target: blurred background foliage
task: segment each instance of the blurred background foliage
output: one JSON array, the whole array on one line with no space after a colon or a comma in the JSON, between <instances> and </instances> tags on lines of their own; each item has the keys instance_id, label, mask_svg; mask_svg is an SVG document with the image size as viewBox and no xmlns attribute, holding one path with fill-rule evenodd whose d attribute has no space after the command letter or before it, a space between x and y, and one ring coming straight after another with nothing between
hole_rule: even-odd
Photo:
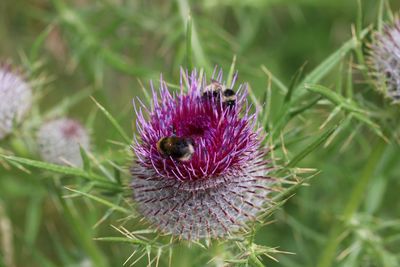
<instances>
[{"instance_id":1,"label":"blurred background foliage","mask_svg":"<svg viewBox=\"0 0 400 267\"><path fill-rule=\"evenodd\" d=\"M223 67L227 72L235 54L240 82L248 81L257 100L263 101L269 80L266 69L287 86L298 69L304 65L304 73L311 71L352 36L351 25L357 22L358 5L356 0L248 0L195 1L181 0L172 1L84 0L1 0L0 5L0 56L24 67L27 75L35 78L37 103L32 116L49 111L67 99L82 94L83 100L68 109L67 114L86 123L93 137L94 154L103 162L111 155L127 168L131 162L125 150L108 141L121 139L102 115L97 115L95 104L86 95L94 95L118 120L128 133L132 133L134 117L132 99L136 96L143 97L142 83L148 89L150 78L157 82L161 72L167 81L176 84L179 80L179 69L186 66L186 25L189 9L193 20L192 37L193 63L210 73L215 65ZM262 228L257 235L258 243L290 252L295 255L277 254L278 263L266 257L262 259L266 266L317 266L332 235L332 229L336 223L341 221L343 208L350 200L354 187L362 177L371 176L361 207L355 211L339 233L342 241L336 253L334 266L398 266L400 241L400 204L398 194L400 187L398 157L400 150L397 144L382 145L375 133L346 118L346 113L332 120L340 123L341 132L299 163L300 166L320 170L320 174L299 190L269 219L275 222ZM74 184L75 180L63 181L53 174L40 172L25 173L5 163L0 168L0 215L3 225L9 225L10 236L4 238L14 250L14 266L115 266L121 266L134 250L130 244L93 242L92 238L119 234L110 225L116 225L121 216L111 215L99 227L93 227L107 210L85 198L73 199L61 197L69 193L60 189L61 184ZM323 123L333 110L327 102L322 101L289 124L283 132L287 145L277 151L277 156L284 161L300 151L325 129ZM339 86L349 80L354 86L354 100L362 93L368 94L369 101L374 103L374 111L384 106L382 98L361 81L363 76L354 69L353 77L348 71L354 66L349 55L323 81L327 87ZM220 266L217 260L207 264L210 257L198 258L199 250L181 245L173 250L172 266ZM380 0L362 0L363 27L376 23ZM36 153L29 141L20 145L18 139L10 139L13 148L21 148L18 155L30 157ZM282 103L283 97L274 83L272 89L272 102ZM273 104L269 120L276 121L281 114L279 104ZM389 1L393 11L400 9L400 1ZM168 266L168 254L161 257L160 266ZM146 256L134 265L147 266ZM0 258L0 263L9 261L5 252ZM280 131L271 143L280 143ZM218 246L210 249L218 259ZM377 167L370 169L364 168L369 164ZM380 153L374 146L383 146ZM122 150L115 155L110 150ZM308 92L310 98L316 96Z\"/></svg>"}]
</instances>

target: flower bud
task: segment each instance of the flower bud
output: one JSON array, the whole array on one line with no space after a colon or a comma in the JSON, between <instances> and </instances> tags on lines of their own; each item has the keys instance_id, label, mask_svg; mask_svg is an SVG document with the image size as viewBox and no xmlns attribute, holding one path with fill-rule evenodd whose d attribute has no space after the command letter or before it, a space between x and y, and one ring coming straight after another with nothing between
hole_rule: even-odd
<instances>
[{"instance_id":1,"label":"flower bud","mask_svg":"<svg viewBox=\"0 0 400 267\"><path fill-rule=\"evenodd\" d=\"M0 139L3 139L6 135L10 134L15 126L15 123L20 123L32 105L32 90L29 84L23 79L21 74L13 70L11 66L7 64L0 64Z\"/></svg>"},{"instance_id":2,"label":"flower bud","mask_svg":"<svg viewBox=\"0 0 400 267\"><path fill-rule=\"evenodd\" d=\"M48 122L42 125L38 133L37 139L41 156L45 161L61 165L70 165L80 167L84 164L80 153L80 146L88 151L90 144L89 137L86 131L80 123L71 119L63 118Z\"/></svg>"}]
</instances>

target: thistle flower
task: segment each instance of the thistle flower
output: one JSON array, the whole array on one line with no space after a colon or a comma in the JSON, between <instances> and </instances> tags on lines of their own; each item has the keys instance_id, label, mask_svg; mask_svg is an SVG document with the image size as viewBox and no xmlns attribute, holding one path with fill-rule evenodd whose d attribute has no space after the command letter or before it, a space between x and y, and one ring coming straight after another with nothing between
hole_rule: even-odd
<instances>
[{"instance_id":1,"label":"thistle flower","mask_svg":"<svg viewBox=\"0 0 400 267\"><path fill-rule=\"evenodd\" d=\"M2 139L11 132L14 126L14 123L19 123L30 108L32 103L32 91L30 86L23 80L22 76L17 71L13 70L11 66L7 64L0 64L0 139Z\"/></svg>"},{"instance_id":2,"label":"thistle flower","mask_svg":"<svg viewBox=\"0 0 400 267\"><path fill-rule=\"evenodd\" d=\"M256 219L257 214L265 209L271 180L268 176L268 160L264 159L269 150L260 148L264 138L262 129L257 127L257 119L246 99L246 85L240 85L237 90L234 103L230 102L227 106L224 99L225 88L221 70L217 76L213 75L213 83L222 87L214 91L209 91L211 87L206 85L206 79L198 76L196 70L190 74L181 72L180 93L171 93L162 78L158 94L152 85L152 106L150 110L139 100L141 107L135 109L137 116L136 123L140 139L135 139L133 150L137 158L132 171L133 177L132 186L139 211L155 226L162 231L187 239L195 239L226 236L245 227L247 221ZM183 142L171 143L169 144L186 148L186 157L173 153L167 154L160 150L160 141L166 138L174 138Z\"/></svg>"},{"instance_id":3,"label":"thistle flower","mask_svg":"<svg viewBox=\"0 0 400 267\"><path fill-rule=\"evenodd\" d=\"M80 146L88 151L90 143L89 137L86 131L80 123L71 119L63 118L47 122L42 125L38 133L37 139L41 156L45 161L61 165L69 165L81 167L83 164L80 152Z\"/></svg>"},{"instance_id":4,"label":"thistle flower","mask_svg":"<svg viewBox=\"0 0 400 267\"><path fill-rule=\"evenodd\" d=\"M385 25L382 31L374 33L372 42L370 46L370 64L373 71L372 74L376 83L378 90L391 99L396 102L400 102L400 20L398 20L391 25Z\"/></svg>"}]
</instances>

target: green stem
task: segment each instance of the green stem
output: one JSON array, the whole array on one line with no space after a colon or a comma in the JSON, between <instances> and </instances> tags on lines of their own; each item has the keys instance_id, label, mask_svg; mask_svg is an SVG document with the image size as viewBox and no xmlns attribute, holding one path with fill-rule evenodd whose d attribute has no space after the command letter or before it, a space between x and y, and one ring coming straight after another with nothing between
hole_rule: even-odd
<instances>
[{"instance_id":1,"label":"green stem","mask_svg":"<svg viewBox=\"0 0 400 267\"><path fill-rule=\"evenodd\" d=\"M191 50L192 50L195 62L196 63L207 70L210 70L210 64L204 52L203 48L201 44L200 39L193 20L193 17L191 17ZM185 26L187 26L186 24L187 18L190 13L190 9L189 2L188 0L177 0L177 2L181 18Z\"/></svg>"},{"instance_id":2,"label":"green stem","mask_svg":"<svg viewBox=\"0 0 400 267\"><path fill-rule=\"evenodd\" d=\"M15 137L11 137L10 139L10 143L12 148L15 153L23 157L29 157L30 153L27 147L26 141L21 138Z\"/></svg>"},{"instance_id":3,"label":"green stem","mask_svg":"<svg viewBox=\"0 0 400 267\"><path fill-rule=\"evenodd\" d=\"M264 267L265 265L254 255L250 255L250 258L249 258L251 266L258 267Z\"/></svg>"},{"instance_id":4,"label":"green stem","mask_svg":"<svg viewBox=\"0 0 400 267\"><path fill-rule=\"evenodd\" d=\"M61 193L57 189L56 195L57 199L62 207L63 216L70 226L71 232L75 238L76 242L80 243L83 249L96 267L108 267L109 265L106 258L98 247L95 243L93 239L91 231L87 229L85 223L80 216L82 216L75 213L73 208L70 202L62 197Z\"/></svg>"},{"instance_id":5,"label":"green stem","mask_svg":"<svg viewBox=\"0 0 400 267\"><path fill-rule=\"evenodd\" d=\"M250 254L248 258L248 262L250 266L257 267L264 267L264 265L261 260L257 257L256 252L256 245L252 243L250 243L249 246L249 252ZM252 235L252 240L254 237L254 235ZM253 240L250 241L253 242Z\"/></svg>"},{"instance_id":6,"label":"green stem","mask_svg":"<svg viewBox=\"0 0 400 267\"><path fill-rule=\"evenodd\" d=\"M188 16L186 34L186 60L187 68L189 71L189 72L193 70L192 55L192 19L190 13Z\"/></svg>"},{"instance_id":7,"label":"green stem","mask_svg":"<svg viewBox=\"0 0 400 267\"><path fill-rule=\"evenodd\" d=\"M329 236L328 242L320 258L317 267L328 267L332 266L333 259L335 256L336 250L341 241L339 237L344 230L346 226L358 209L363 200L365 193L370 182L375 173L375 171L381 160L382 156L387 144L380 138L373 147L373 150L369 159L367 162L359 180L358 180L350 194L350 198L345 207L342 215L343 221L337 223L332 229Z\"/></svg>"}]
</instances>

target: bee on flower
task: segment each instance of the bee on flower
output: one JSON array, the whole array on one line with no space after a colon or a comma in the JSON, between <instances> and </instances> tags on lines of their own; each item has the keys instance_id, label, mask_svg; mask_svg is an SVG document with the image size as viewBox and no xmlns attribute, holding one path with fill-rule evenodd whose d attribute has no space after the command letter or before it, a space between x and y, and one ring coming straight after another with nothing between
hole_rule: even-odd
<instances>
[{"instance_id":1,"label":"bee on flower","mask_svg":"<svg viewBox=\"0 0 400 267\"><path fill-rule=\"evenodd\" d=\"M257 125L257 118L246 98L246 85L242 84L235 91L236 74L229 89L224 84L222 70L209 81L194 71L190 74L182 71L180 89L176 94L170 91L165 83L161 78L159 91L152 86L152 107L148 108L139 100L140 106L135 106L137 117L136 123L139 138L135 138L133 148L136 158L132 171L133 179L131 184L138 209L148 221L165 233L170 233L181 238L191 240L206 238L224 237L245 228L247 222L255 220L260 212L265 210L272 180L269 176L269 162L266 157L269 150L261 145L264 138L264 130ZM223 93L229 90L228 99Z\"/></svg>"}]
</instances>

